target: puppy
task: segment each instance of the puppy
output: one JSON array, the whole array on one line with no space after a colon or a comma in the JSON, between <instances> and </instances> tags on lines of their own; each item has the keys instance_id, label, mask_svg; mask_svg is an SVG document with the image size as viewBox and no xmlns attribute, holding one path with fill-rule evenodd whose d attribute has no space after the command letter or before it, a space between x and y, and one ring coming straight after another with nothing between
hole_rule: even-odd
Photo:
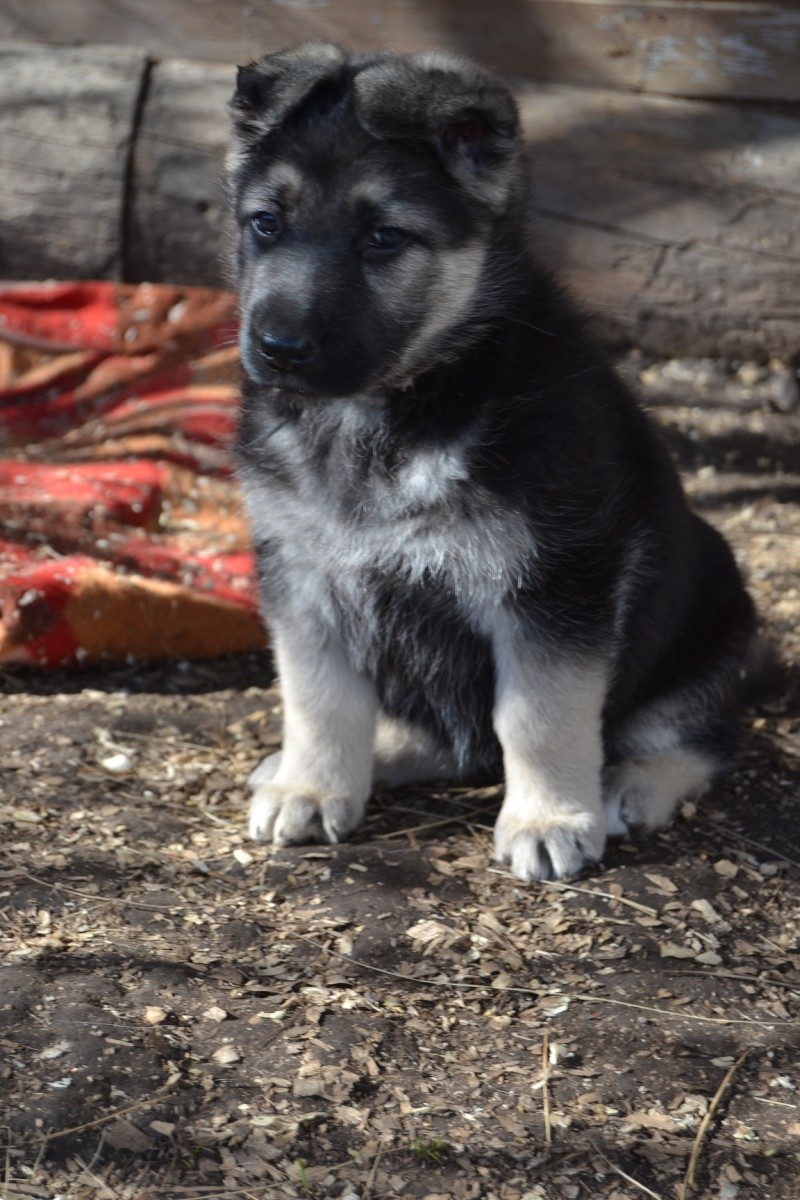
<instances>
[{"instance_id":1,"label":"puppy","mask_svg":"<svg viewBox=\"0 0 800 1200\"><path fill-rule=\"evenodd\" d=\"M394 785L502 770L506 794L494 831L496 858L524 880L568 877L601 857L607 836L664 824L680 799L706 788L731 751L737 689L751 649L755 614L730 551L721 536L688 509L676 472L649 420L585 335L579 319L531 255L526 180L517 109L507 88L483 68L448 54L349 56L333 43L308 43L241 68L230 109L234 131L226 172L234 219L244 379L237 455L284 702L284 746L251 776L250 836L281 845L344 838L360 823L375 779Z\"/></svg>"}]
</instances>

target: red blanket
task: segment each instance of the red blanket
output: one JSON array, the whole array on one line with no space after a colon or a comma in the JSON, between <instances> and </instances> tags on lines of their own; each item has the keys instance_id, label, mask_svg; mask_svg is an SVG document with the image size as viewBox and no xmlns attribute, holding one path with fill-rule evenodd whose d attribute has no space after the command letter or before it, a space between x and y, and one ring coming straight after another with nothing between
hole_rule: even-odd
<instances>
[{"instance_id":1,"label":"red blanket","mask_svg":"<svg viewBox=\"0 0 800 1200\"><path fill-rule=\"evenodd\" d=\"M0 661L60 665L102 660L127 661L169 657L194 658L261 647L265 636L257 616L252 557L230 465L228 446L235 420L237 362L234 297L208 289L104 283L0 285Z\"/></svg>"}]
</instances>

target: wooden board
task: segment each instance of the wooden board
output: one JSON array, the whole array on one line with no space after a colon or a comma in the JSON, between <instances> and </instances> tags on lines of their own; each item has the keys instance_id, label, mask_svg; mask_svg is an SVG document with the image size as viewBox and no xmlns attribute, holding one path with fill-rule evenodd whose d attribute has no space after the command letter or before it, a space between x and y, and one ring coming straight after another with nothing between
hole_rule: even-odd
<instances>
[{"instance_id":1,"label":"wooden board","mask_svg":"<svg viewBox=\"0 0 800 1200\"><path fill-rule=\"evenodd\" d=\"M418 49L445 45L475 56L504 73L528 79L624 88L666 94L800 101L800 5L789 0L647 0L625 3L589 0L381 0L366 5L362 0L35 0L5 0L0 11L0 37L72 44L80 41L137 45L158 59L176 56L240 63L304 37L327 37L360 48Z\"/></svg>"},{"instance_id":2,"label":"wooden board","mask_svg":"<svg viewBox=\"0 0 800 1200\"><path fill-rule=\"evenodd\" d=\"M141 51L116 48L66 49L15 45L0 47L0 278L74 277L118 278L122 268L122 222L128 155L136 107L145 71L145 56Z\"/></svg>"}]
</instances>

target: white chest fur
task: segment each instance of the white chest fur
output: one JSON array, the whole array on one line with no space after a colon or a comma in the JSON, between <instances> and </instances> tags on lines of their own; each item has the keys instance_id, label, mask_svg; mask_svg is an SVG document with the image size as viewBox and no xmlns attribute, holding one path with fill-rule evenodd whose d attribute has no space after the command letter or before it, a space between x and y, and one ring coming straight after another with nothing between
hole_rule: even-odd
<instances>
[{"instance_id":1,"label":"white chest fur","mask_svg":"<svg viewBox=\"0 0 800 1200\"><path fill-rule=\"evenodd\" d=\"M318 604L321 584L351 593L367 576L384 575L407 584L443 587L456 597L463 610L481 623L520 583L534 556L531 534L521 516L503 507L469 480L469 445L463 442L443 447L424 447L400 460L394 469L366 473L356 488L340 488L338 479L308 463L292 429L276 433L281 442L275 447L292 476L291 486L269 473L246 468L241 475L254 538L280 544L282 561L301 592L312 590Z\"/></svg>"}]
</instances>

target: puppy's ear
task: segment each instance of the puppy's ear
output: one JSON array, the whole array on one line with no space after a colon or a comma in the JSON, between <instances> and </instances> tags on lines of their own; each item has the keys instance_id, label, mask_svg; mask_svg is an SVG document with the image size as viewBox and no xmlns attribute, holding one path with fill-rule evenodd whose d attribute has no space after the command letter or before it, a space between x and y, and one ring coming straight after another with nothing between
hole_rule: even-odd
<instances>
[{"instance_id":1,"label":"puppy's ear","mask_svg":"<svg viewBox=\"0 0 800 1200\"><path fill-rule=\"evenodd\" d=\"M304 43L284 51L264 57L238 69L236 90L228 105L233 134L240 150L246 150L279 125L292 111L298 107L319 84L340 74L347 60L343 51L336 43L316 41Z\"/></svg>"},{"instance_id":2,"label":"puppy's ear","mask_svg":"<svg viewBox=\"0 0 800 1200\"><path fill-rule=\"evenodd\" d=\"M354 79L356 113L363 128L380 139L413 139L425 141L434 148L446 170L467 190L492 209L503 209L518 177L521 152L518 111L511 93L495 76L468 60L438 52L386 59L364 68Z\"/></svg>"}]
</instances>

